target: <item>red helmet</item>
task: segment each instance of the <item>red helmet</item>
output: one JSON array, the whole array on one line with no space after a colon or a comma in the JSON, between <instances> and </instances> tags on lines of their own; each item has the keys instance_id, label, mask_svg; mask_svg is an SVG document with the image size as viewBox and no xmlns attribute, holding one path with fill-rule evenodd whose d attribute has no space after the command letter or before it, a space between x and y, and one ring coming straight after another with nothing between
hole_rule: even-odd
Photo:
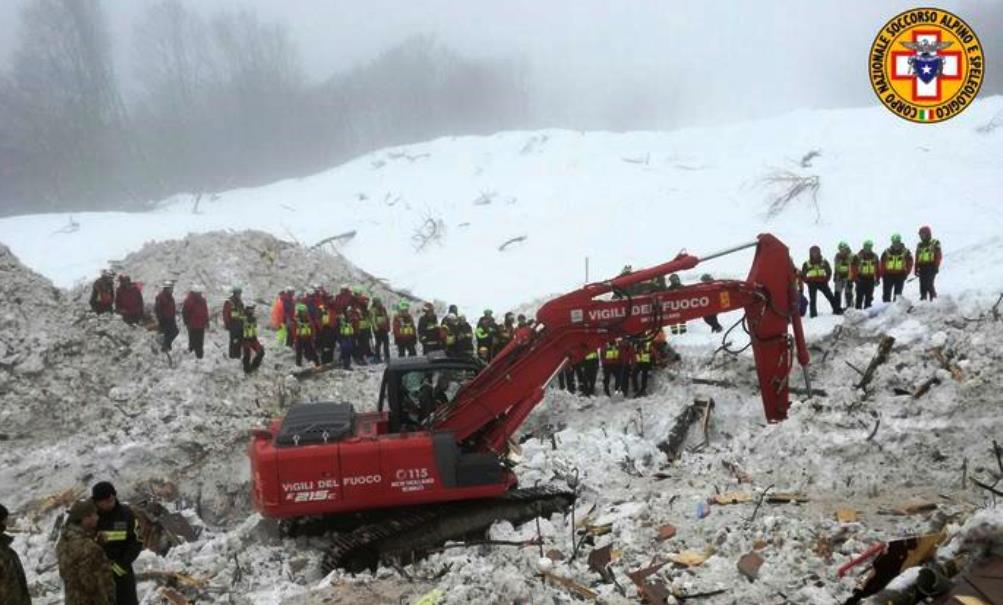
<instances>
[{"instance_id":1,"label":"red helmet","mask_svg":"<svg viewBox=\"0 0 1003 605\"><path fill-rule=\"evenodd\" d=\"M818 245L814 245L810 247L810 254L820 254L821 252L820 248Z\"/></svg>"}]
</instances>

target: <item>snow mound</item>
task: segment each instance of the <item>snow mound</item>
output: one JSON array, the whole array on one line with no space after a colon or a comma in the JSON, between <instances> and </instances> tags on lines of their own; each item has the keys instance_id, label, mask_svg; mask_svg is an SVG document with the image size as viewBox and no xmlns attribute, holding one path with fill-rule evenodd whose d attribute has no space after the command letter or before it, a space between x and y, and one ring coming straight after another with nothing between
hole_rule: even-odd
<instances>
[{"instance_id":1,"label":"snow mound","mask_svg":"<svg viewBox=\"0 0 1003 605\"><path fill-rule=\"evenodd\" d=\"M616 275L624 265L647 266L673 258L682 247L699 256L752 239L759 232L773 232L790 246L799 264L814 243L830 257L841 239L857 248L870 237L881 250L895 231L912 243L919 225L929 224L944 246L945 262L939 285L944 293L1003 289L1003 211L993 201L1003 185L1003 131L977 131L1003 108L1003 96L977 100L960 116L937 126L906 123L881 107L800 112L756 122L668 132L590 133L555 130L447 138L374 152L317 175L254 188L220 192L193 213L190 196L180 194L149 213L84 213L71 215L77 230L67 230L68 214L20 216L0 219L0 237L29 265L65 287L153 239L183 238L187 233L231 229L258 229L310 245L343 233L336 247L357 266L426 298L439 297L471 313L487 306L502 312L534 298L578 287L585 279L596 280ZM772 217L767 208L785 188L770 178L788 175L817 180L817 209L811 195L801 195ZM705 270L722 277L745 277L750 254L739 254L702 266L682 277L692 282Z\"/></svg>"}]
</instances>

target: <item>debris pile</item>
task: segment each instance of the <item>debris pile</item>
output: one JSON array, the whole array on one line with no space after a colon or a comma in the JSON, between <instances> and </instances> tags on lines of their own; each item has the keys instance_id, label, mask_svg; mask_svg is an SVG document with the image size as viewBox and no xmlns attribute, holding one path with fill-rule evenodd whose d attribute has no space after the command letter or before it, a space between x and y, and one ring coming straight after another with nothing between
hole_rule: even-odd
<instances>
[{"instance_id":1,"label":"debris pile","mask_svg":"<svg viewBox=\"0 0 1003 605\"><path fill-rule=\"evenodd\" d=\"M964 315L949 298L912 307L907 300L863 312L850 311L832 334L812 340L812 384L781 424L765 424L751 358L689 348L682 362L657 375L647 398L581 398L553 388L523 427L518 475L522 486L559 484L579 492L573 512L518 526L497 522L484 540L450 544L409 565L384 566L372 574L322 573L323 538L284 538L249 509L246 430L295 402L318 400L350 401L363 411L375 405L381 368L324 372L305 382L294 379L291 355L266 335L267 358L259 373L249 377L224 354L224 334L217 324L207 335L207 356L200 362L182 353L184 334L176 341L174 368L155 346L153 332L89 313L84 288L65 295L20 265L5 249L0 249L5 279L0 289L5 329L0 337L0 483L13 518L14 548L23 554L36 603L60 602L52 539L63 508L95 481L109 478L142 513L150 546L136 565L147 602L273 604L418 602L461 603L740 603L838 605L849 601L882 556L915 537L933 535L930 564L958 559L960 573L1003 552L1003 518L990 506L1003 478L998 446L1003 420L998 411L1003 326L986 305ZM173 277L180 292L195 280L219 288L209 301L219 304L225 286L236 282L264 302L285 285L372 283L337 257L249 233L206 236L153 244L121 261L121 270L148 284ZM376 283L369 288L392 301L399 297Z\"/></svg>"}]
</instances>

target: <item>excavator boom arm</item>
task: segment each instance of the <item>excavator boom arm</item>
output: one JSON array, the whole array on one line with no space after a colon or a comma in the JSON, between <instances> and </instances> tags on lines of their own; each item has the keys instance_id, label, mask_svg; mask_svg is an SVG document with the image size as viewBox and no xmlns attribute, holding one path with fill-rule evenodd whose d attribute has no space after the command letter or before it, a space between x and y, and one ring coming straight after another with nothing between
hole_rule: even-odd
<instances>
[{"instance_id":1,"label":"excavator boom arm","mask_svg":"<svg viewBox=\"0 0 1003 605\"><path fill-rule=\"evenodd\" d=\"M668 273L695 267L701 259L685 254L659 266L587 286L548 302L538 310L536 327L518 329L513 339L477 377L460 391L451 405L436 417L435 429L453 431L458 442L471 442L480 449L502 453L509 438L542 399L546 385L567 363L576 363L591 352L619 337L643 336L668 325L742 308L750 336L767 420L774 422L785 419L789 401L787 380L792 364L792 343L797 345L798 358L803 366L808 361L800 325L796 273L786 245L766 233L756 240L756 256L746 281L722 280L628 297L625 289ZM607 301L594 298L611 291L623 297ZM788 334L789 325L794 324L794 338Z\"/></svg>"}]
</instances>

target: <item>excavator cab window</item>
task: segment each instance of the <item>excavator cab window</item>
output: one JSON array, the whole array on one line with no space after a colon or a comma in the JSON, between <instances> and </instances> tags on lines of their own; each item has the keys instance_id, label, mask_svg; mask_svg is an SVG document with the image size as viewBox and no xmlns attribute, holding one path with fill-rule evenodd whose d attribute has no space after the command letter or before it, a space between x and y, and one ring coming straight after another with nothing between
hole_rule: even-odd
<instances>
[{"instance_id":1,"label":"excavator cab window","mask_svg":"<svg viewBox=\"0 0 1003 605\"><path fill-rule=\"evenodd\" d=\"M461 386L475 375L474 370L448 369L437 369L435 370L416 370L402 374L399 394L400 400L400 422L402 431L427 429L429 420L439 409L453 401Z\"/></svg>"}]
</instances>

